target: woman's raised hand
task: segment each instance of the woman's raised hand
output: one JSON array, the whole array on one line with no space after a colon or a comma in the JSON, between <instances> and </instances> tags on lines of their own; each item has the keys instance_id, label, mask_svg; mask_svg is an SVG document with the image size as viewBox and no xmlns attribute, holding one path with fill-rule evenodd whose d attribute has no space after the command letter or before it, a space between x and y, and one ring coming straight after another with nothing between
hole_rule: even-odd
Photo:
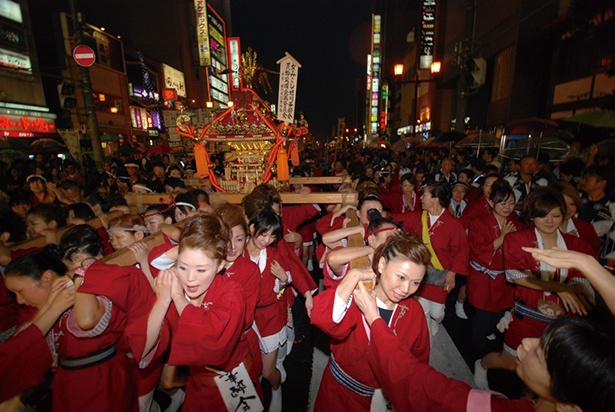
<instances>
[{"instance_id":1,"label":"woman's raised hand","mask_svg":"<svg viewBox=\"0 0 615 412\"><path fill-rule=\"evenodd\" d=\"M176 272L172 269L159 271L160 272L155 280L154 286L154 290L158 299L156 300L166 303L167 305L171 303L172 297L172 289L174 285L174 280L176 277Z\"/></svg>"},{"instance_id":2,"label":"woman's raised hand","mask_svg":"<svg viewBox=\"0 0 615 412\"><path fill-rule=\"evenodd\" d=\"M364 284L362 282L358 282L358 288L353 293L355 303L364 315L367 322L370 326L374 320L380 317L376 302L376 296L374 291L368 291Z\"/></svg>"}]
</instances>

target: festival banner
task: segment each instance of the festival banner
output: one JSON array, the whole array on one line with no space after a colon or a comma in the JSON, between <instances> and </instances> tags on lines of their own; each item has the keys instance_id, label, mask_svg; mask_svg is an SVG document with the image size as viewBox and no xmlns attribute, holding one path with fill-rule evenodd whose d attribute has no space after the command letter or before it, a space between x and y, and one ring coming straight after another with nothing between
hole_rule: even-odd
<instances>
[{"instance_id":1,"label":"festival banner","mask_svg":"<svg viewBox=\"0 0 615 412\"><path fill-rule=\"evenodd\" d=\"M278 109L277 116L278 120L286 122L290 124L294 123L294 118L298 70L301 66L297 60L293 56L286 52L284 57L276 62L280 65L280 73L278 95Z\"/></svg>"}]
</instances>

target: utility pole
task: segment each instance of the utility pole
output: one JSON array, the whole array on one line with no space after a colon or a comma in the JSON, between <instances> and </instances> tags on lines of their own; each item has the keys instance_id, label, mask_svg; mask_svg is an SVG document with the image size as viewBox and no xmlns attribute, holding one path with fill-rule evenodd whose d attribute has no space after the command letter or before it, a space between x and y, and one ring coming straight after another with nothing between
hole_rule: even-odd
<instances>
[{"instance_id":1,"label":"utility pole","mask_svg":"<svg viewBox=\"0 0 615 412\"><path fill-rule=\"evenodd\" d=\"M92 143L92 150L96 168L100 171L102 170L103 155L97 119L92 92L92 88L89 71L88 67L79 66L79 74L87 120L87 130ZM75 46L83 44L83 25L82 16L77 7L76 0L70 0L70 9L73 22L73 33Z\"/></svg>"},{"instance_id":2,"label":"utility pole","mask_svg":"<svg viewBox=\"0 0 615 412\"><path fill-rule=\"evenodd\" d=\"M475 0L468 0L466 12L466 17L464 34L464 38L460 45L458 52L459 65L461 69L457 87L456 118L455 131L464 132L465 128L465 119L467 115L467 102L469 90L469 85L467 79L467 67L466 62L472 57L474 33Z\"/></svg>"}]
</instances>

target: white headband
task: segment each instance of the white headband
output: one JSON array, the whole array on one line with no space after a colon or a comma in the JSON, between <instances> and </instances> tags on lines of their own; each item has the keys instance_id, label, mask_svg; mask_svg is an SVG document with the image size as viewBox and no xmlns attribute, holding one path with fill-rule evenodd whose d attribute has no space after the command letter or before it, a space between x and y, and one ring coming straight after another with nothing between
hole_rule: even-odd
<instances>
[{"instance_id":1,"label":"white headband","mask_svg":"<svg viewBox=\"0 0 615 412\"><path fill-rule=\"evenodd\" d=\"M193 205L189 203L183 202L176 202L175 205L178 206L185 206L190 208L194 210L198 209Z\"/></svg>"},{"instance_id":2,"label":"white headband","mask_svg":"<svg viewBox=\"0 0 615 412\"><path fill-rule=\"evenodd\" d=\"M44 183L47 183L47 180L41 175L35 174L31 174L33 175L29 175L26 179L26 181L28 184L30 180L34 178L38 178L42 180L43 180Z\"/></svg>"},{"instance_id":3,"label":"white headband","mask_svg":"<svg viewBox=\"0 0 615 412\"><path fill-rule=\"evenodd\" d=\"M131 228L125 227L116 227L108 228L106 232L110 232L114 230L120 230L132 232L141 231L145 234L148 234L148 231L146 227L141 225L135 225Z\"/></svg>"},{"instance_id":4,"label":"white headband","mask_svg":"<svg viewBox=\"0 0 615 412\"><path fill-rule=\"evenodd\" d=\"M149 188L142 184L133 184L132 186L133 190L135 188L142 189L149 193L153 193L153 190Z\"/></svg>"}]
</instances>

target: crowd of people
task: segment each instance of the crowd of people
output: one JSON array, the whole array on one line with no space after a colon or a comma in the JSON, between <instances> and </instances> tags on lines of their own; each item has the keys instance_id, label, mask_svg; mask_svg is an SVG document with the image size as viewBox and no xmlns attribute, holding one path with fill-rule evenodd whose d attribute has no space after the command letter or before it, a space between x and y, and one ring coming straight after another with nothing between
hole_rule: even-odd
<instances>
[{"instance_id":1,"label":"crowd of people","mask_svg":"<svg viewBox=\"0 0 615 412\"><path fill-rule=\"evenodd\" d=\"M470 153L452 148L415 148L400 152L356 147L329 153L308 149L301 151L301 165L291 168L293 176L337 176L346 178L331 187L292 185L287 189L305 194L321 190L357 193L358 204L284 205L278 189L261 183L238 204L210 204L207 181L191 188L196 168L186 155L175 159L120 155L105 159L100 173L86 157L79 172L77 162L38 154L32 159L3 166L1 179L0 262L4 281L0 283L0 402L17 410L26 406L60 411L93 410L185 411L216 410L282 410L286 357L313 324L330 338L330 356L316 398L315 410L557 410L607 411L615 404L615 320L615 276L615 210L613 165L592 146L588 159L551 163L544 153L500 162L494 149ZM474 365L474 388L443 375L428 366L432 340L439 333L450 294L455 297L454 315L471 323L471 343L482 356ZM489 369L515 370L528 389L520 399L507 399L489 390ZM126 193L168 193L168 201L138 211L123 198ZM119 266L104 257L124 248L133 252L135 265ZM47 246L23 248L22 241L41 237ZM163 244L150 248L144 239L160 232ZM223 158L213 158L216 169L223 174ZM363 239L360 245L349 245L351 236ZM368 264L350 269L360 258ZM349 223L356 215L358 227Z\"/></svg>"}]
</instances>

